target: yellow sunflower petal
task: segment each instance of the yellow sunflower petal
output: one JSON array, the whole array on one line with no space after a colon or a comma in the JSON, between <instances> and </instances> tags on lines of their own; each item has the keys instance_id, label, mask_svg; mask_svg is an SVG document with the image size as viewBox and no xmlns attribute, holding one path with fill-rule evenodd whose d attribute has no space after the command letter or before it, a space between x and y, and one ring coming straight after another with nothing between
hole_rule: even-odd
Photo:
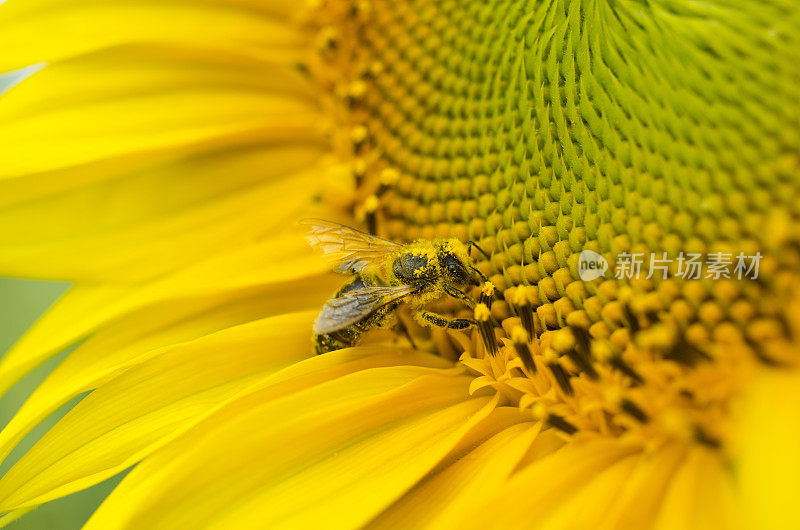
<instances>
[{"instance_id":1,"label":"yellow sunflower petal","mask_svg":"<svg viewBox=\"0 0 800 530\"><path fill-rule=\"evenodd\" d=\"M733 530L746 528L742 513L742 500L735 491L733 477L731 471L726 465L721 455L707 448L698 447L692 449L671 482L653 526L657 530L670 530L678 528L689 530L704 530L708 529ZM754 528L779 528L779 526L762 526Z\"/></svg>"},{"instance_id":2,"label":"yellow sunflower petal","mask_svg":"<svg viewBox=\"0 0 800 530\"><path fill-rule=\"evenodd\" d=\"M98 323L96 315L99 309L111 303L126 292L126 288L101 286L85 287L80 286L72 288L60 298L56 305L38 321L31 329L0 361L0 393L4 393L23 376L56 353L57 349L64 348ZM86 323L80 322L83 315L91 315ZM75 336L73 326L84 331Z\"/></svg>"},{"instance_id":3,"label":"yellow sunflower petal","mask_svg":"<svg viewBox=\"0 0 800 530\"><path fill-rule=\"evenodd\" d=\"M286 146L303 137L311 143L321 140L313 125L317 115L314 98L305 79L296 71L267 60L220 50L138 45L105 50L46 66L9 90L0 101L0 137L3 141L3 166L0 170L0 179L38 173L116 158L129 158L138 153L136 161L123 163L122 167L149 162L149 156L172 150L177 154L276 139ZM101 172L81 170L72 185L102 176ZM58 94L53 96L51 86L60 86ZM229 175L233 184L243 177ZM120 172L113 170L105 175L105 179ZM187 190L189 197L199 192ZM202 187L200 193L213 190Z\"/></svg>"},{"instance_id":4,"label":"yellow sunflower petal","mask_svg":"<svg viewBox=\"0 0 800 530\"><path fill-rule=\"evenodd\" d=\"M601 480L605 472L618 476L619 471L614 464L637 452L637 448L614 440L601 440L575 442L531 464L517 473L501 487L471 509L463 512L459 528L534 528L538 522L557 511L559 507L593 480ZM614 499L611 492L607 498L597 502L605 506Z\"/></svg>"},{"instance_id":5,"label":"yellow sunflower petal","mask_svg":"<svg viewBox=\"0 0 800 530\"><path fill-rule=\"evenodd\" d=\"M298 74L254 58L218 51L131 46L89 54L44 69L14 88L0 100L0 132L6 176L15 178L0 183L5 201L19 202L0 214L2 225L15 228L0 235L0 268L5 274L73 279L128 281L150 277L228 247L240 246L278 226L283 217L271 210L268 222L260 207L274 197L284 197L281 210L289 219L318 192L320 169L310 169L326 147L318 135L315 105ZM195 98L205 99L213 91L215 105L195 105ZM34 174L45 183L33 188L23 174ZM214 152L234 141L240 148L232 151ZM57 98L50 95L52 85L65 87ZM113 159L122 167L109 170L108 159ZM26 137L28 128L40 145ZM207 154L186 157L199 149ZM78 166L91 161L91 169Z\"/></svg>"},{"instance_id":6,"label":"yellow sunflower petal","mask_svg":"<svg viewBox=\"0 0 800 530\"><path fill-rule=\"evenodd\" d=\"M369 528L454 528L463 511L474 505L503 484L524 455L539 432L539 426L529 423L519 423L503 430L481 444L439 473L421 483L369 525Z\"/></svg>"},{"instance_id":7,"label":"yellow sunflower petal","mask_svg":"<svg viewBox=\"0 0 800 530\"><path fill-rule=\"evenodd\" d=\"M272 528L298 528L321 525L330 528L350 528L363 524L419 480L456 444L466 431L489 412L488 398L468 398L468 377L432 373L418 368L390 368L362 371L273 402L259 402L256 394L228 405L136 468L91 519L87 528L115 528L125 525L159 528L206 525L229 527L265 526Z\"/></svg>"},{"instance_id":8,"label":"yellow sunflower petal","mask_svg":"<svg viewBox=\"0 0 800 530\"><path fill-rule=\"evenodd\" d=\"M196 421L213 408L268 374L309 356L310 347L309 332L315 313L307 312L275 317L229 329L192 342L168 348L148 361L117 376L87 396L60 421L0 479L0 511L6 511L44 502L92 485L130 466ZM265 345L280 343L282 347L265 355Z\"/></svg>"},{"instance_id":9,"label":"yellow sunflower petal","mask_svg":"<svg viewBox=\"0 0 800 530\"><path fill-rule=\"evenodd\" d=\"M538 528L550 530L589 529L599 528L603 516L611 507L610 503L629 478L641 459L641 455L632 455L621 459L599 473L595 476L587 477L585 484L579 485L569 498L551 510L544 509L537 524Z\"/></svg>"},{"instance_id":10,"label":"yellow sunflower petal","mask_svg":"<svg viewBox=\"0 0 800 530\"><path fill-rule=\"evenodd\" d=\"M652 522L664 499L665 490L669 487L671 479L682 463L686 452L685 446L679 442L659 449L651 453L645 453L637 459L636 466L627 480L617 482L619 490L613 494L606 487L607 497L595 496L595 504L603 507L595 521L602 523L596 528L622 530L630 528L644 528ZM592 524L591 519L586 522Z\"/></svg>"},{"instance_id":11,"label":"yellow sunflower petal","mask_svg":"<svg viewBox=\"0 0 800 530\"><path fill-rule=\"evenodd\" d=\"M44 61L51 61L127 42L155 42L235 45L258 48L277 48L288 54L296 53L302 48L303 37L280 11L286 12L285 2L244 3L231 1L185 2L174 0L146 3L127 0L97 0L86 2L72 0L56 2L51 0L8 0L0 12L0 49L5 50L0 60L0 71L8 71Z\"/></svg>"},{"instance_id":12,"label":"yellow sunflower petal","mask_svg":"<svg viewBox=\"0 0 800 530\"><path fill-rule=\"evenodd\" d=\"M29 75L24 77L25 69L18 74L23 81L12 85L4 97L1 116L5 119L22 119L28 116L44 116L53 111L102 99L121 98L163 91L184 91L200 87L209 87L257 91L264 95L277 94L287 96L289 102L314 102L318 98L307 78L278 54L214 45L208 41L201 45L187 45L133 42L93 51L34 68L28 67ZM57 93L46 88L52 83L60 85ZM267 77L263 76L264 72L272 73Z\"/></svg>"},{"instance_id":13,"label":"yellow sunflower petal","mask_svg":"<svg viewBox=\"0 0 800 530\"><path fill-rule=\"evenodd\" d=\"M102 324L157 301L187 298L238 290L259 285L277 285L283 282L319 275L328 266L312 254L299 234L293 232L286 236L276 236L246 247L205 261L166 277L138 287L122 286L77 286L66 293L62 298L15 346L0 362L0 390L4 391L26 373L62 348L85 336Z\"/></svg>"},{"instance_id":14,"label":"yellow sunflower petal","mask_svg":"<svg viewBox=\"0 0 800 530\"><path fill-rule=\"evenodd\" d=\"M341 281L337 276L327 275L287 282L278 288L259 288L223 295L215 295L146 307L116 321L82 343L42 382L0 433L0 457L7 455L18 441L44 418L66 402L81 393L95 388L117 374L158 354L160 348L200 337L230 327L281 313L318 308L324 301L327 292L332 292ZM321 287L321 292L313 292L303 288L308 281Z\"/></svg>"},{"instance_id":15,"label":"yellow sunflower petal","mask_svg":"<svg viewBox=\"0 0 800 530\"><path fill-rule=\"evenodd\" d=\"M652 520L662 500L664 491L671 477L682 460L685 450L682 445L676 444L651 453L637 454L597 474L585 476L583 485L577 485L572 493L565 493L566 505L552 507L552 517L548 522L547 528L566 528L585 527L609 529L645 528ZM550 515L547 508L542 507L542 516Z\"/></svg>"},{"instance_id":16,"label":"yellow sunflower petal","mask_svg":"<svg viewBox=\"0 0 800 530\"><path fill-rule=\"evenodd\" d=\"M203 258L229 248L239 248L252 244L253 240L285 227L289 219L296 219L305 209L321 186L318 179L320 171L313 171L263 185L245 192L211 201L185 211L179 211L150 223L124 227L112 227L90 230L60 239L17 241L5 245L0 253L0 270L11 276L26 274L46 278L97 281L106 280L120 282L145 279L181 266L186 266ZM265 218L261 209L268 199L281 196L281 211Z\"/></svg>"},{"instance_id":17,"label":"yellow sunflower petal","mask_svg":"<svg viewBox=\"0 0 800 530\"><path fill-rule=\"evenodd\" d=\"M28 507L30 508L19 509L4 515L0 517L0 529L15 521L24 515L35 509L35 507Z\"/></svg>"},{"instance_id":18,"label":"yellow sunflower petal","mask_svg":"<svg viewBox=\"0 0 800 530\"><path fill-rule=\"evenodd\" d=\"M797 504L800 497L800 425L800 372L795 371L786 373L772 372L763 373L744 398L744 403L737 430L741 445L740 463L737 472L737 484L744 500L743 507L751 528L800 528L800 511Z\"/></svg>"}]
</instances>

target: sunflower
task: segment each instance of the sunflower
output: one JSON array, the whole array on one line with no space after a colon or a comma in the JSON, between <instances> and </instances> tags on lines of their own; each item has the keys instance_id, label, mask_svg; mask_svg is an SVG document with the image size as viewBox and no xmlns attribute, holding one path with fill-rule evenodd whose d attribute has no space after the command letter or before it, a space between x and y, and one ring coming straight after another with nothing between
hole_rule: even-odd
<instances>
[{"instance_id":1,"label":"sunflower","mask_svg":"<svg viewBox=\"0 0 800 530\"><path fill-rule=\"evenodd\" d=\"M360 0L299 3L279 0L9 0L0 6L0 72L6 72L0 107L0 266L2 275L69 281L73 286L0 361L0 392L69 345L76 347L30 396L0 434L3 458L43 419L73 398L86 395L0 478L1 522L133 468L88 521L87 528L799 528L800 380L796 372L800 249L800 8L794 0L498 0L489 2ZM475 241L488 255L475 264L491 281L474 312L442 301L440 309L477 320L475 330L461 332L409 327L414 342L382 329L357 346L313 357L309 334L319 308L343 280L306 246L297 220L314 216L368 228L395 242L450 237ZM697 277L686 273L702 257Z\"/></svg>"}]
</instances>

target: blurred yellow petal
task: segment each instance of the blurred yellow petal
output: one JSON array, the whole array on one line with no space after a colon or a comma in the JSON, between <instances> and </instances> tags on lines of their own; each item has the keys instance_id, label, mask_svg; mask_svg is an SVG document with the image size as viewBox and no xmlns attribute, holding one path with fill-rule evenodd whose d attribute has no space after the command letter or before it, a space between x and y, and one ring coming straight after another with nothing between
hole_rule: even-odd
<instances>
[{"instance_id":1,"label":"blurred yellow petal","mask_svg":"<svg viewBox=\"0 0 800 530\"><path fill-rule=\"evenodd\" d=\"M44 502L99 482L130 466L188 427L216 406L270 373L309 356L309 330L316 312L280 316L232 328L185 344L167 348L139 366L125 371L88 395L61 420L0 479L0 512ZM265 355L264 345L281 343L279 350Z\"/></svg>"},{"instance_id":2,"label":"blurred yellow petal","mask_svg":"<svg viewBox=\"0 0 800 530\"><path fill-rule=\"evenodd\" d=\"M22 437L49 414L68 401L81 393L95 388L123 370L147 360L163 347L195 339L226 328L282 313L318 308L340 283L340 276L326 275L282 283L280 288L260 288L173 302L164 302L146 307L116 320L82 343L42 382L0 433L0 456L5 456ZM308 281L324 287L319 293L303 289Z\"/></svg>"},{"instance_id":3,"label":"blurred yellow petal","mask_svg":"<svg viewBox=\"0 0 800 530\"><path fill-rule=\"evenodd\" d=\"M642 458L641 454L626 456L600 472L587 477L584 484L577 485L564 501L551 508L543 507L536 524L538 528L550 530L594 529L603 527L604 516L614 507L614 499L627 482ZM644 526L628 527L629 528L647 528Z\"/></svg>"},{"instance_id":4,"label":"blurred yellow petal","mask_svg":"<svg viewBox=\"0 0 800 530\"><path fill-rule=\"evenodd\" d=\"M21 378L43 362L57 353L57 348L63 348L76 340L97 324L98 316L102 308L111 303L126 292L125 288L100 286L98 287L74 287L65 293L51 310L0 360L0 388L3 394ZM80 322L83 315L88 315L87 323ZM82 330L76 335L74 330ZM37 328L43 331L38 333Z\"/></svg>"},{"instance_id":5,"label":"blurred yellow petal","mask_svg":"<svg viewBox=\"0 0 800 530\"><path fill-rule=\"evenodd\" d=\"M618 481L620 488L616 494L607 496L604 503L601 499L598 503L605 505L598 528L623 530L629 528L644 528L652 522L660 507L665 493L675 473L681 466L685 457L686 447L678 442L639 456L631 475L625 480Z\"/></svg>"},{"instance_id":6,"label":"blurred yellow petal","mask_svg":"<svg viewBox=\"0 0 800 530\"><path fill-rule=\"evenodd\" d=\"M173 151L173 156L234 145L274 142L288 145L303 140L310 144L320 143L321 138L314 122L319 119L314 95L310 93L308 83L295 70L266 60L221 50L169 48L152 45L122 47L95 53L46 66L9 90L0 100L0 137L3 141L3 166L0 170L0 179L39 173L111 159L131 158L136 153L139 165L147 163L149 155ZM101 177L96 172L81 172L76 182ZM50 87L55 85L63 88L55 98ZM213 97L214 105L202 104ZM232 183L241 178L231 175Z\"/></svg>"},{"instance_id":7,"label":"blurred yellow petal","mask_svg":"<svg viewBox=\"0 0 800 530\"><path fill-rule=\"evenodd\" d=\"M162 42L186 44L202 44L212 43L258 48L277 48L288 54L296 54L302 49L303 35L292 25L287 23L286 2L253 2L247 3L230 1L184 2L173 0L145 3L128 0L61 1L45 0L7 0L0 11L0 49L4 50L0 63L0 71L7 71L44 61L51 61L127 42Z\"/></svg>"},{"instance_id":8,"label":"blurred yellow petal","mask_svg":"<svg viewBox=\"0 0 800 530\"><path fill-rule=\"evenodd\" d=\"M115 377L85 398L0 480L0 491L11 496L3 500L4 509L25 508L90 486L130 466L208 414L229 398L258 392L259 400L278 399L351 373L382 366L397 368L406 365L418 368L412 373L417 377L429 373L449 373L452 364L434 355L375 348L347 350L289 365L309 355L309 329L316 311L293 315L284 315L223 331L198 340L157 351L148 358L139 360L139 365ZM270 340L279 341L283 346L277 355L266 355L263 348ZM181 384L170 385L171 392L158 391L171 379L179 379ZM283 365L287 368L268 375ZM93 467L85 465L87 461L94 462Z\"/></svg>"},{"instance_id":9,"label":"blurred yellow petal","mask_svg":"<svg viewBox=\"0 0 800 530\"><path fill-rule=\"evenodd\" d=\"M309 103L313 105L319 98L305 77L279 54L272 56L265 51L258 53L250 49L229 48L208 43L193 46L169 44L134 42L94 51L43 65L9 89L0 105L0 118L5 121L44 116L59 109L89 104L96 100L126 99L162 91L189 91L201 87L260 92L264 95L284 95L290 104ZM47 89L54 84L59 86L58 92Z\"/></svg>"},{"instance_id":10,"label":"blurred yellow petal","mask_svg":"<svg viewBox=\"0 0 800 530\"><path fill-rule=\"evenodd\" d=\"M640 451L637 447L609 440L595 440L583 442L575 442L529 465L511 477L508 481L470 509L462 512L458 528L534 528L537 522L558 510L560 506L593 480L603 480L602 476L608 472L618 477L619 470L613 466L625 458ZM608 498L597 500L598 505L608 506L603 501L612 501L614 492L608 492Z\"/></svg>"},{"instance_id":11,"label":"blurred yellow petal","mask_svg":"<svg viewBox=\"0 0 800 530\"><path fill-rule=\"evenodd\" d=\"M30 507L16 510L12 512L6 514L0 517L0 527L4 527L14 521L15 521L24 515L35 509L35 505L34 507Z\"/></svg>"},{"instance_id":12,"label":"blurred yellow petal","mask_svg":"<svg viewBox=\"0 0 800 530\"><path fill-rule=\"evenodd\" d=\"M280 285L284 282L318 275L326 269L326 265L314 256L296 230L286 235L267 238L260 242L204 261L163 278L138 286L78 286L67 292L61 299L15 346L0 362L0 389L4 391L26 373L59 350L86 336L98 326L155 302L173 299L184 299L242 289L254 286Z\"/></svg>"},{"instance_id":13,"label":"blurred yellow petal","mask_svg":"<svg viewBox=\"0 0 800 530\"><path fill-rule=\"evenodd\" d=\"M797 503L800 498L800 372L795 371L789 372L763 372L743 399L743 409L738 420L737 436L741 445L740 464L736 470L737 488L741 493L746 520L752 529L771 528L800 528L800 510Z\"/></svg>"},{"instance_id":14,"label":"blurred yellow petal","mask_svg":"<svg viewBox=\"0 0 800 530\"><path fill-rule=\"evenodd\" d=\"M740 497L735 489L732 470L721 455L707 448L698 447L690 450L684 462L672 480L661 507L653 525L654 530L670 530L678 528L689 530L704 530L708 529L735 530L746 528L741 505L748 499ZM755 528L790 528L790 526L756 526Z\"/></svg>"},{"instance_id":15,"label":"blurred yellow petal","mask_svg":"<svg viewBox=\"0 0 800 530\"><path fill-rule=\"evenodd\" d=\"M148 214L161 216L173 209L184 208L282 176L290 177L297 172L314 166L325 147L313 141L299 140L251 142L230 149L225 143L246 143L236 136L221 138L220 145L194 144L179 148L171 147L145 153L136 152L120 157L92 160L89 164L0 180L0 199L4 222L19 224L24 219L32 226L25 227L30 237L45 238L44 227L57 233L64 228L52 222L58 217L69 226L98 230L145 222ZM114 208L99 209L90 199L103 194ZM91 227L85 219L90 212L103 218L102 226ZM127 203L124 197L147 197ZM26 212L37 217L23 218ZM14 235L4 234L9 242Z\"/></svg>"},{"instance_id":16,"label":"blurred yellow petal","mask_svg":"<svg viewBox=\"0 0 800 530\"><path fill-rule=\"evenodd\" d=\"M154 217L150 222L119 227L97 228L76 233L71 236L42 241L16 241L5 245L0 252L0 267L8 275L26 274L41 277L59 277L75 280L111 280L112 270L129 272L118 275L118 280L140 280L182 265L187 265L202 257L226 248L245 246L255 238L285 227L287 219L294 219L306 209L312 198L320 190L319 171L310 171L300 174L295 174L288 178L266 183L251 189L170 213L162 218ZM266 220L260 208L269 198L282 197L280 210ZM102 204L99 194L95 199L95 204Z\"/></svg>"},{"instance_id":17,"label":"blurred yellow petal","mask_svg":"<svg viewBox=\"0 0 800 530\"><path fill-rule=\"evenodd\" d=\"M539 426L531 423L520 423L505 429L491 437L438 473L423 481L368 526L370 528L453 528L463 512L503 485L539 433Z\"/></svg>"},{"instance_id":18,"label":"blurred yellow petal","mask_svg":"<svg viewBox=\"0 0 800 530\"><path fill-rule=\"evenodd\" d=\"M233 402L179 438L134 470L92 518L87 528L115 528L125 525L159 527L218 525L223 527L258 526L298 528L315 523L329 528L352 527L363 523L414 484L455 444L469 427L489 413L488 398L467 398L468 377L432 373L430 369L391 367L357 372L274 401L266 401L257 394ZM324 355L306 362L328 362Z\"/></svg>"}]
</instances>

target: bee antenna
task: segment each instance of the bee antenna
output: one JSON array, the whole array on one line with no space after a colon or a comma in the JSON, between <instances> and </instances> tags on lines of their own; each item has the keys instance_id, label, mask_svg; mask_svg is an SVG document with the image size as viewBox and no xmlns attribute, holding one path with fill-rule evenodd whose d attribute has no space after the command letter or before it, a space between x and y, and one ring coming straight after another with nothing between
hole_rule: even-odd
<instances>
[{"instance_id":1,"label":"bee antenna","mask_svg":"<svg viewBox=\"0 0 800 530\"><path fill-rule=\"evenodd\" d=\"M486 282L489 281L487 276L481 271L477 268L473 266L470 266L471 269L478 274L482 281Z\"/></svg>"},{"instance_id":2,"label":"bee antenna","mask_svg":"<svg viewBox=\"0 0 800 530\"><path fill-rule=\"evenodd\" d=\"M479 246L473 241L468 241L468 245L469 247L473 247L474 246L477 250L483 254L483 256L487 258L487 259L491 259L489 255Z\"/></svg>"}]
</instances>

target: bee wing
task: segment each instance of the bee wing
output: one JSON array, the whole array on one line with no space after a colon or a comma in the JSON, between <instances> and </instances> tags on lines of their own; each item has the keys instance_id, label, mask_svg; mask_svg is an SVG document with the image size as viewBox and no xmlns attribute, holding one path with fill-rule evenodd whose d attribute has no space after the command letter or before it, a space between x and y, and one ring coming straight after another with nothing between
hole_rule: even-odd
<instances>
[{"instance_id":1,"label":"bee wing","mask_svg":"<svg viewBox=\"0 0 800 530\"><path fill-rule=\"evenodd\" d=\"M326 257L340 262L334 270L341 273L350 273L359 271L368 265L379 261L388 254L402 249L403 245L368 234L340 224L318 219L304 219L300 223L310 227L312 231L305 237L313 248L321 250Z\"/></svg>"},{"instance_id":2,"label":"bee wing","mask_svg":"<svg viewBox=\"0 0 800 530\"><path fill-rule=\"evenodd\" d=\"M409 295L414 292L414 288L406 285L398 286L373 286L346 292L339 296L328 300L314 323L314 333L319 334L331 333L347 327L362 320L374 311L386 305Z\"/></svg>"}]
</instances>

